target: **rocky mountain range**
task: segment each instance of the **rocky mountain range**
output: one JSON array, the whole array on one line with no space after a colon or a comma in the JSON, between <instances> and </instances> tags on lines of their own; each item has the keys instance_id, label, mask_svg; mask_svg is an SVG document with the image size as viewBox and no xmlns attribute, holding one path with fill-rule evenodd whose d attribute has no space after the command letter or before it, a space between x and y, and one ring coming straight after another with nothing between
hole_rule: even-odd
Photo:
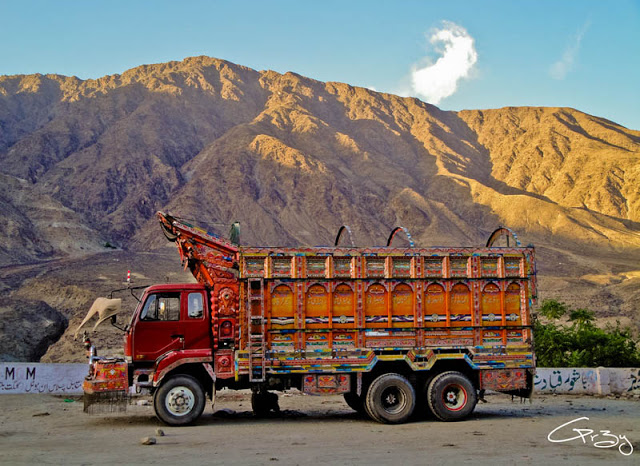
<instances>
[{"instance_id":1,"label":"rocky mountain range","mask_svg":"<svg viewBox=\"0 0 640 466\"><path fill-rule=\"evenodd\" d=\"M64 261L86 264L112 251L125 261L166 245L152 214L163 209L225 235L232 221L240 221L243 245L331 245L340 225L350 225L357 245L383 245L393 226L407 227L418 245L481 245L499 224L515 229L523 242L538 246L541 295L596 309L599 315L637 325L640 305L640 132L570 108L516 107L488 110L443 111L419 100L333 82L320 82L296 74L254 70L210 57L194 57L178 62L142 66L94 81L56 75L0 76L0 237L0 292L9 297L44 301L74 324L97 284L90 271L67 284L59 266L54 273L48 265ZM78 286L84 299L60 300L58 286ZM29 292L35 282L46 283L48 278L58 285Z\"/></svg>"}]
</instances>

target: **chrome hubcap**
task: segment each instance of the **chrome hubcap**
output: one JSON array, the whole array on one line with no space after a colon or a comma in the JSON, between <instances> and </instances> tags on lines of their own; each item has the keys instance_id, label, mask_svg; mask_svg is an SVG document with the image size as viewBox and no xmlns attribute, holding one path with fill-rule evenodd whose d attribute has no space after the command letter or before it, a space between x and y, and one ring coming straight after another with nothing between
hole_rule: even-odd
<instances>
[{"instance_id":1,"label":"chrome hubcap","mask_svg":"<svg viewBox=\"0 0 640 466\"><path fill-rule=\"evenodd\" d=\"M390 387L383 391L382 398L382 405L385 410L389 413L395 413L399 412L403 410L406 404L406 398L403 392L399 389L395 387Z\"/></svg>"},{"instance_id":2,"label":"chrome hubcap","mask_svg":"<svg viewBox=\"0 0 640 466\"><path fill-rule=\"evenodd\" d=\"M195 405L195 397L193 392L188 388L181 385L170 390L165 399L165 405L168 412L175 416L183 416L192 411Z\"/></svg>"},{"instance_id":3,"label":"chrome hubcap","mask_svg":"<svg viewBox=\"0 0 640 466\"><path fill-rule=\"evenodd\" d=\"M460 386L456 385L450 385L444 390L443 397L444 403L447 409L455 411L461 409L466 405L467 399L467 394L464 388Z\"/></svg>"}]
</instances>

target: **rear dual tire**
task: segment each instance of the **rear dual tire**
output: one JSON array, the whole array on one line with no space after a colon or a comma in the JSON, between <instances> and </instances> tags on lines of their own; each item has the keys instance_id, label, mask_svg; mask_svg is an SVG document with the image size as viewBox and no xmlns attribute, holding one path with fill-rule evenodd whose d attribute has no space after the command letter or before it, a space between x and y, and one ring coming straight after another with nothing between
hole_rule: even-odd
<instances>
[{"instance_id":1,"label":"rear dual tire","mask_svg":"<svg viewBox=\"0 0 640 466\"><path fill-rule=\"evenodd\" d=\"M430 411L441 421L456 421L461 420L469 416L474 409L477 403L477 396L476 389L468 378L462 373L455 371L449 371L436 375L428 385L427 394L427 400Z\"/></svg>"},{"instance_id":2,"label":"rear dual tire","mask_svg":"<svg viewBox=\"0 0 640 466\"><path fill-rule=\"evenodd\" d=\"M397 373L388 373L377 377L370 385L364 398L364 407L368 415L374 420L383 423L397 424L407 422L414 412L416 401L415 390L407 378Z\"/></svg>"}]
</instances>

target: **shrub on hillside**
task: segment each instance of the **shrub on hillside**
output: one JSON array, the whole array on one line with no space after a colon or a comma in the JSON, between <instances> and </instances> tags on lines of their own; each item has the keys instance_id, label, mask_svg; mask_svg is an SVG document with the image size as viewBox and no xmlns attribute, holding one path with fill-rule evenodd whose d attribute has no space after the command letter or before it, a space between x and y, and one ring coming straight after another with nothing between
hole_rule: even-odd
<instances>
[{"instance_id":1,"label":"shrub on hillside","mask_svg":"<svg viewBox=\"0 0 640 466\"><path fill-rule=\"evenodd\" d=\"M640 345L633 337L629 329L621 327L619 323L615 326L608 325L604 328L598 328L595 324L595 313L587 309L572 309L564 303L554 300L544 300L538 313L548 322L544 324L538 316L534 316L534 344L538 367L640 367ZM568 314L568 322L561 323L560 319Z\"/></svg>"}]
</instances>

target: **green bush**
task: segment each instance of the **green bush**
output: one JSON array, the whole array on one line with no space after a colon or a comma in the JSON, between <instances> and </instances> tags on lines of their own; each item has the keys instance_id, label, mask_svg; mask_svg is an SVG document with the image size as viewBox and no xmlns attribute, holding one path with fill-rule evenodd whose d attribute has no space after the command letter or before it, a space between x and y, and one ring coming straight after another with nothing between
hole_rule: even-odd
<instances>
[{"instance_id":1,"label":"green bush","mask_svg":"<svg viewBox=\"0 0 640 466\"><path fill-rule=\"evenodd\" d=\"M622 328L619 323L615 327L608 325L603 329L595 326L595 313L587 309L571 309L564 303L554 300L544 300L538 313L547 319L549 323L544 323L535 315L533 323L534 345L538 367L640 367L640 345L633 337L629 328ZM568 322L562 323L557 321L568 313Z\"/></svg>"}]
</instances>

